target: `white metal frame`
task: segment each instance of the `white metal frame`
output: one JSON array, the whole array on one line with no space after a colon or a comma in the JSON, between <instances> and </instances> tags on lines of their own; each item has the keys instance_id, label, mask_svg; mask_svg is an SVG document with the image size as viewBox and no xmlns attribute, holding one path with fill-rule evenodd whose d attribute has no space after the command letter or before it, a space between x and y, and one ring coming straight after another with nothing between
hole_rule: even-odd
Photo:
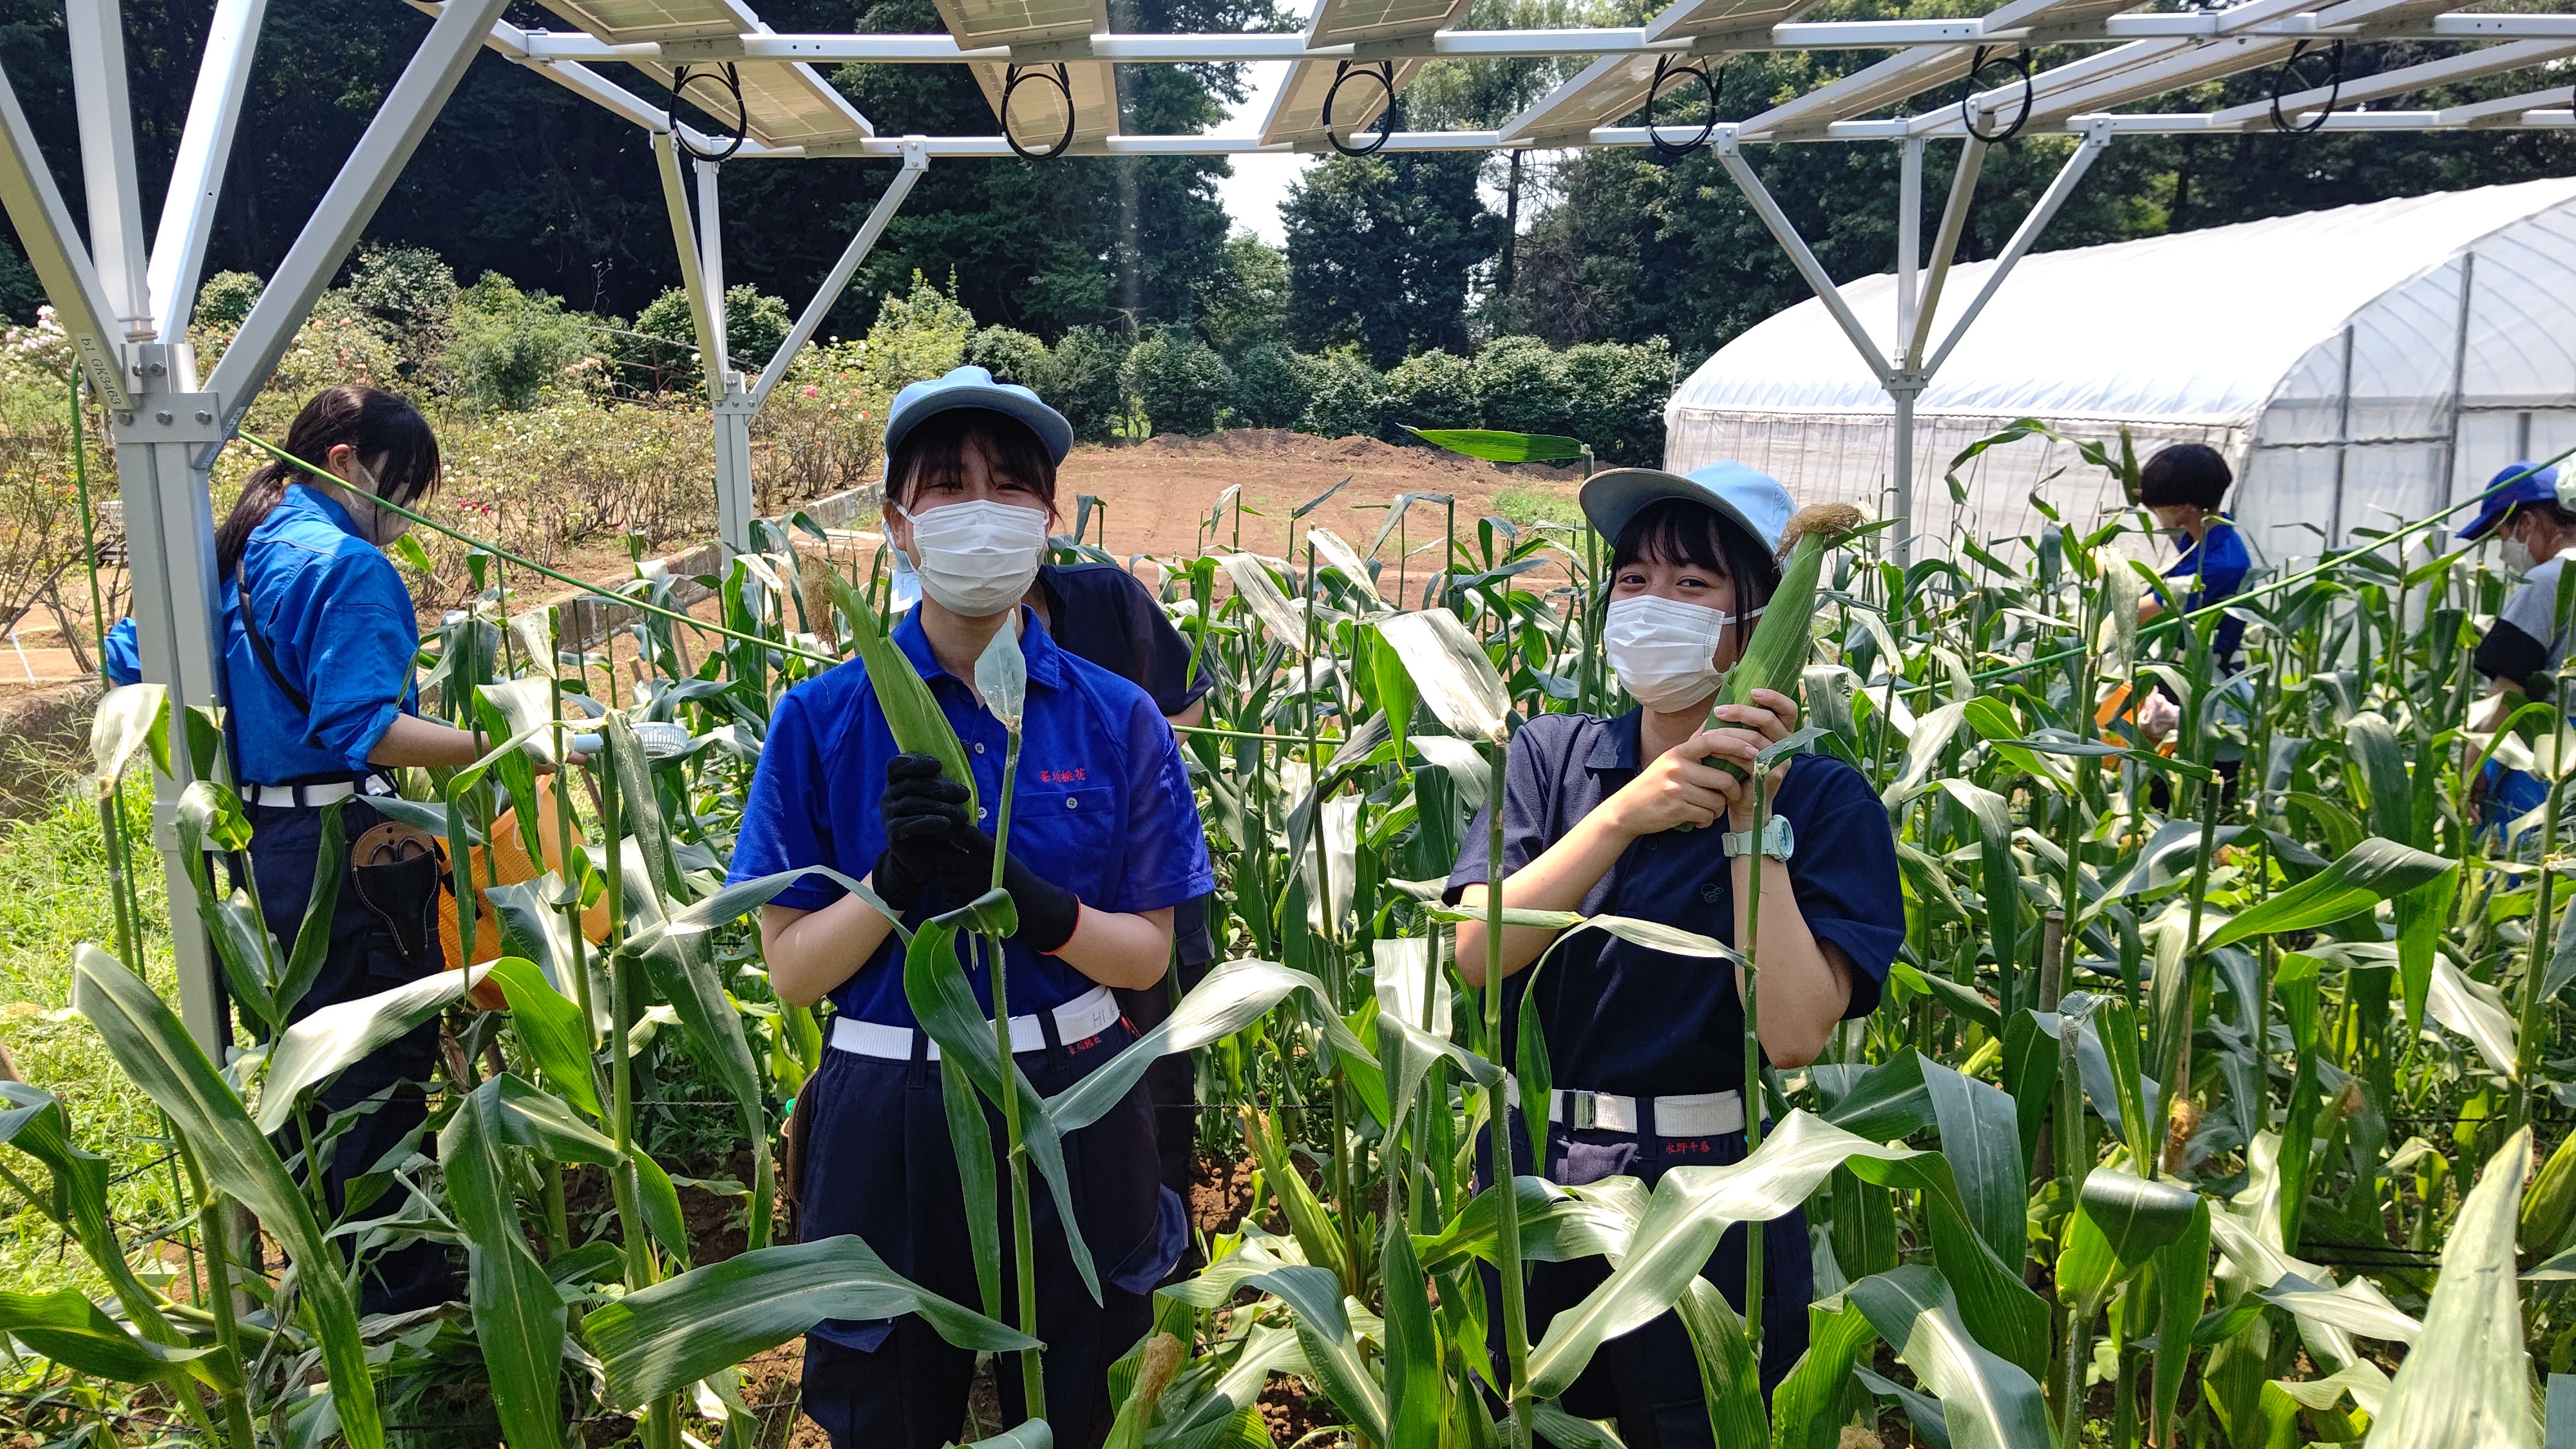
<instances>
[{"instance_id":1,"label":"white metal frame","mask_svg":"<svg viewBox=\"0 0 2576 1449\"><path fill-rule=\"evenodd\" d=\"M1303 34L1001 34L1005 36L772 34L736 0L684 38L639 42L518 28L499 19L506 0L406 0L435 21L212 374L201 382L185 337L266 0L218 0L166 200L146 251L119 0L66 0L89 235L76 228L5 73L0 73L0 197L95 394L112 414L145 674L187 708L220 704L223 687L207 472L479 48L492 50L651 132L714 415L719 533L728 549L751 547L750 425L933 158L1011 157L1004 136L885 136L853 111L847 138L812 147L744 140L736 160L856 155L902 163L775 355L748 377L726 356L719 167L697 162L694 189L679 160L724 146L599 71L611 62L666 76L670 66L713 62L971 64L981 76L1007 65L1283 61L1314 67L1389 61L1400 78L1430 59L1583 56L1713 60L1746 51L1873 49L1889 57L1741 123L1712 126L1705 140L1888 392L1896 410L1895 508L1911 519L1913 403L2103 150L2120 134L2236 134L2270 124L2269 103L2211 112L2101 112L2195 80L2270 63L2298 41L2454 40L2484 47L2344 85L2324 118L2325 90L2283 96L2284 112L2334 131L2553 128L2576 125L2565 85L2441 111L2379 112L2349 108L2426 85L2555 64L2576 56L2576 14L2436 12L2425 0L2256 0L2190 13L2110 14L2111 0L2011 0L1985 17L1805 22L1797 0L1680 0L1643 27L1471 32L1353 12L1344 31L1319 22ZM1972 48L2027 44L2107 46L2036 77L2024 135L2075 135L2079 143L1980 287L1935 346L1934 324L1986 151L1951 103L1906 118L1869 116L1963 77ZM1894 142L1901 156L1897 336L1873 339L1744 157L1746 144ZM1388 152L1656 145L1648 128L1593 124L1608 101L1570 86L1497 131L1391 133ZM1271 127L1268 137L1132 136L1087 117L1070 154L1214 156L1323 150L1332 139L1305 125ZM217 964L201 931L177 929L183 1016L210 1052L230 1041ZM1958 138L1963 148L1928 258L1921 249L1922 164L1928 141ZM155 828L174 902L192 893L170 824L177 782L156 803ZM2019 108L2019 84L1965 101L1989 128Z\"/></svg>"}]
</instances>

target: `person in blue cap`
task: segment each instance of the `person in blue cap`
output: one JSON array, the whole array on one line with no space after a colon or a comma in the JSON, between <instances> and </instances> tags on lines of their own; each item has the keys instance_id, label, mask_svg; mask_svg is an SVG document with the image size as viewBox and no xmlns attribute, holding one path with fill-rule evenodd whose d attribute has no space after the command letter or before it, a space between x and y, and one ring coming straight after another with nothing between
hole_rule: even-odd
<instances>
[{"instance_id":1,"label":"person in blue cap","mask_svg":"<svg viewBox=\"0 0 2576 1449\"><path fill-rule=\"evenodd\" d=\"M1482 910L1488 884L1488 810L1502 810L1506 906L1636 916L1740 944L1753 872L1761 869L1759 1044L1773 1068L1812 1062L1839 1023L1872 1011L1903 938L1905 920L1895 843L1884 806L1861 773L1825 754L1800 754L1774 770L1770 826L1755 838L1751 786L1711 760L1744 764L1798 727L1798 703L1769 689L1711 713L1711 705L1775 586L1793 504L1780 483L1743 465L1721 461L1684 476L1648 469L1615 469L1587 480L1578 499L1591 524L1613 544L1603 634L1608 661L1637 707L1619 715L1541 714L1511 738L1503 799L1481 809L1445 891L1450 902ZM1558 945L1534 993L1557 1090L1539 1143L1513 1123L1515 1170L1573 1186L1624 1173L1651 1185L1676 1165L1736 1163L1746 1155L1741 971L1586 930ZM1616 1418L1625 1444L1647 1449L1712 1443L1692 1343L1677 1317L1667 1312L1598 1358L1564 1394L1563 1407L1584 1418ZM1763 1302L1745 1304L1745 1229L1731 1228L1701 1272L1742 1311L1761 1313L1764 1386L1775 1385L1806 1348L1813 1273L1802 1213L1766 1224ZM1533 1341L1607 1276L1607 1260L1533 1264L1527 1304ZM1526 969L1556 938L1549 928L1506 927L1499 960L1506 975ZM1485 929L1473 920L1458 927L1458 965L1471 986L1485 983ZM1502 1042L1518 1041L1521 992L1508 993Z\"/></svg>"},{"instance_id":2,"label":"person in blue cap","mask_svg":"<svg viewBox=\"0 0 2576 1449\"><path fill-rule=\"evenodd\" d=\"M284 953L296 943L317 867L326 807L338 802L348 861L321 970L289 1019L385 991L444 969L437 919L442 864L424 840L407 847L370 841L389 820L368 802L393 792L390 767L471 764L483 751L472 733L418 717L414 677L419 635L412 598L385 549L409 524L379 501L417 507L439 483L439 445L423 416L401 397L370 387L343 384L313 396L290 424L284 450L327 471L321 478L274 458L253 472L216 535L229 751L252 836L246 854L266 924ZM401 1215L411 1191L388 1170L418 1145L439 1036L433 1020L379 1048L325 1085L303 1132L286 1135L290 1153L312 1141L331 1208L384 1185L364 1211L374 1217ZM374 1257L361 1291L364 1312L395 1314L461 1296L444 1247L418 1240Z\"/></svg>"},{"instance_id":3,"label":"person in blue cap","mask_svg":"<svg viewBox=\"0 0 2576 1449\"><path fill-rule=\"evenodd\" d=\"M2549 694L2547 677L2562 666L2576 637L2576 610L2560 598L2567 553L2576 547L2576 512L2561 502L2556 469L2518 460L2492 477L2477 516L2457 535L2463 543L2497 541L2505 569L2520 580L2472 655L2473 666L2489 680L2486 701L2472 717L2478 727L2491 729L2534 694ZM2507 770L2490 759L2474 789L2488 822L2505 826L2545 803L2547 783L2527 772Z\"/></svg>"},{"instance_id":4,"label":"person in blue cap","mask_svg":"<svg viewBox=\"0 0 2576 1449\"><path fill-rule=\"evenodd\" d=\"M862 662L848 662L786 693L773 713L730 868L734 881L820 864L854 877L911 925L984 892L998 854L1020 927L1004 947L1017 1061L1041 1094L1062 1092L1134 1040L1111 990L1159 984L1172 954L1174 909L1213 890L1213 874L1177 741L1152 695L1056 644L1024 602L1038 578L1070 425L1034 393L969 366L901 391L888 418L887 536L917 573L923 597L891 635L966 747L978 808L933 758L899 750ZM803 1239L857 1234L903 1276L958 1303L982 1301L937 1063L904 995L902 946L878 906L831 883L796 882L763 907L760 936L774 992L789 1003L833 1003L825 1062L798 1094L793 1186ZM1150 1292L1183 1250L1187 1220L1160 1180L1148 1090L1141 1081L1108 1114L1066 1140L1075 1221L1102 1280L1098 1301L1080 1279L1049 1191L1032 1193L1047 1417L1060 1444L1096 1443L1114 1415L1105 1372L1150 1326ZM807 1336L802 1405L838 1446L937 1446L959 1434L976 1360L910 1315L898 1320L821 1322ZM1029 676L1008 847L991 835L1008 738L970 683L984 646L1002 628L1016 629ZM1006 1409L1020 1409L1018 1376L1000 1375ZM991 1010L989 973L969 972L978 999Z\"/></svg>"}]
</instances>

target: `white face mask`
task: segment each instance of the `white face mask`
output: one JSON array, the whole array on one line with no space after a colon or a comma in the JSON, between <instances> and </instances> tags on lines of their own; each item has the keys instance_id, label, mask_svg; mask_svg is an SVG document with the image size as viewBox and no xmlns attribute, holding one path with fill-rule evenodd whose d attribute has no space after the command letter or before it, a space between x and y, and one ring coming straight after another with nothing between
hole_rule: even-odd
<instances>
[{"instance_id":1,"label":"white face mask","mask_svg":"<svg viewBox=\"0 0 2576 1449\"><path fill-rule=\"evenodd\" d=\"M2536 564L2535 558L2526 542L2519 537L2507 537L2502 541L2500 551L2501 561L2508 572L2518 577L2527 574Z\"/></svg>"},{"instance_id":2,"label":"white face mask","mask_svg":"<svg viewBox=\"0 0 2576 1449\"><path fill-rule=\"evenodd\" d=\"M980 618L1000 613L1019 603L1037 577L1047 538L1048 515L1043 511L988 499L934 507L917 515L901 509L912 525L912 565L924 595L961 617Z\"/></svg>"},{"instance_id":3,"label":"white face mask","mask_svg":"<svg viewBox=\"0 0 2576 1449\"><path fill-rule=\"evenodd\" d=\"M353 457L352 466L359 476L359 485L342 485L346 495L342 501L363 538L381 548L386 547L407 533L412 520L382 505L382 487L370 469Z\"/></svg>"},{"instance_id":4,"label":"white face mask","mask_svg":"<svg viewBox=\"0 0 2576 1449\"><path fill-rule=\"evenodd\" d=\"M1723 611L1653 595L1639 595L1610 603L1603 633L1606 654L1623 688L1649 711L1678 711L1716 693L1726 674L1713 663L1716 650L1735 617ZM1758 608L1744 618L1759 616Z\"/></svg>"}]
</instances>

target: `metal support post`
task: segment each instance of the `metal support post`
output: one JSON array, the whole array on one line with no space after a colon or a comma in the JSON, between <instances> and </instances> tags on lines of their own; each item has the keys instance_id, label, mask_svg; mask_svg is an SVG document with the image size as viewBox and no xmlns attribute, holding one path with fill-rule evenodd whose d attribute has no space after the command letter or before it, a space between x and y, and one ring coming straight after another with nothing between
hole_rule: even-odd
<instances>
[{"instance_id":1,"label":"metal support post","mask_svg":"<svg viewBox=\"0 0 2576 1449\"><path fill-rule=\"evenodd\" d=\"M150 303L158 322L158 341L171 343L185 340L216 206L244 97L266 0L218 0L150 257L149 271Z\"/></svg>"},{"instance_id":2,"label":"metal support post","mask_svg":"<svg viewBox=\"0 0 2576 1449\"><path fill-rule=\"evenodd\" d=\"M1986 143L1971 136L1964 142L1933 248L1931 268L1905 340L1899 371L1910 373L1922 372L1921 363L1942 292L1955 257L1987 149Z\"/></svg>"},{"instance_id":3,"label":"metal support post","mask_svg":"<svg viewBox=\"0 0 2576 1449\"><path fill-rule=\"evenodd\" d=\"M2096 157L2109 144L2110 132L2106 124L2095 122L2088 129L2061 170L2016 231L1975 296L1923 369L1926 378L1934 374L2060 209Z\"/></svg>"},{"instance_id":4,"label":"metal support post","mask_svg":"<svg viewBox=\"0 0 2576 1449\"><path fill-rule=\"evenodd\" d=\"M508 0L450 0L391 90L207 380L207 388L222 398L223 437L229 438L352 247L505 8Z\"/></svg>"},{"instance_id":5,"label":"metal support post","mask_svg":"<svg viewBox=\"0 0 2576 1449\"><path fill-rule=\"evenodd\" d=\"M1892 476L1894 516L1900 520L1889 551L1901 571L1910 566L1917 529L1914 508L1914 413L1916 400L1926 384L1919 378L1898 378L1885 384L1893 404Z\"/></svg>"},{"instance_id":6,"label":"metal support post","mask_svg":"<svg viewBox=\"0 0 2576 1449\"><path fill-rule=\"evenodd\" d=\"M214 537L204 466L225 436L217 394L199 390L193 349L184 342L133 347L135 391L131 409L110 414L132 583L132 604L143 677L166 686L172 709L220 705L224 698ZM194 889L173 823L179 799L194 773L185 750L173 749L170 762L177 778L157 777L153 834L162 862L172 913L181 1016L195 1041L217 1062L232 1038L221 973L210 939L190 918Z\"/></svg>"},{"instance_id":7,"label":"metal support post","mask_svg":"<svg viewBox=\"0 0 2576 1449\"><path fill-rule=\"evenodd\" d=\"M121 14L117 0L71 0L66 7L66 27L84 175L91 258L118 327L127 340L147 340L153 335L130 99Z\"/></svg>"},{"instance_id":8,"label":"metal support post","mask_svg":"<svg viewBox=\"0 0 2576 1449\"><path fill-rule=\"evenodd\" d=\"M1921 247L1922 167L1926 142L1923 137L1910 135L1900 143L1900 190L1898 228L1897 287L1897 335L1900 341L1912 337L1920 279ZM1902 369L1908 360L1901 351L1895 362Z\"/></svg>"},{"instance_id":9,"label":"metal support post","mask_svg":"<svg viewBox=\"0 0 2576 1449\"><path fill-rule=\"evenodd\" d=\"M2447 506L2456 500L2460 432L2465 402L2465 357L2472 317L2476 253L2473 249L2463 256L2449 401L2449 423L2445 445L2440 505ZM2448 529L2436 531L2428 541L2437 553L2443 550ZM2515 459L2527 458L2527 453L2517 450ZM2528 414L2524 414L2526 434Z\"/></svg>"},{"instance_id":10,"label":"metal support post","mask_svg":"<svg viewBox=\"0 0 2576 1449\"><path fill-rule=\"evenodd\" d=\"M690 205L673 138L667 132L656 131L652 141L681 269L684 293L687 298L701 362L711 370L719 353L718 332L708 305L708 294L701 271L695 224L690 213ZM721 399L720 389L711 396Z\"/></svg>"},{"instance_id":11,"label":"metal support post","mask_svg":"<svg viewBox=\"0 0 2576 1449\"><path fill-rule=\"evenodd\" d=\"M730 388L712 407L714 458L719 541L727 554L753 551L752 526L757 504L752 467L750 428L756 407L749 395L738 388Z\"/></svg>"},{"instance_id":12,"label":"metal support post","mask_svg":"<svg viewBox=\"0 0 2576 1449\"><path fill-rule=\"evenodd\" d=\"M98 399L112 410L132 407L122 361L123 340L117 317L6 74L0 70L0 209L5 211Z\"/></svg>"},{"instance_id":13,"label":"metal support post","mask_svg":"<svg viewBox=\"0 0 2576 1449\"><path fill-rule=\"evenodd\" d=\"M783 377L793 359L819 327L929 164L925 138L906 137L900 168L759 377L750 394L752 408L756 411Z\"/></svg>"},{"instance_id":14,"label":"metal support post","mask_svg":"<svg viewBox=\"0 0 2576 1449\"><path fill-rule=\"evenodd\" d=\"M1741 154L1732 127L1720 131L1713 144L1720 159L1740 189L1858 351L1883 386L1892 378L1891 369L1864 327L1796 229Z\"/></svg>"},{"instance_id":15,"label":"metal support post","mask_svg":"<svg viewBox=\"0 0 2576 1449\"><path fill-rule=\"evenodd\" d=\"M720 402L732 386L718 182L719 166L714 163L700 161L693 163L697 180L697 248L702 290L710 324L703 361L712 399Z\"/></svg>"}]
</instances>

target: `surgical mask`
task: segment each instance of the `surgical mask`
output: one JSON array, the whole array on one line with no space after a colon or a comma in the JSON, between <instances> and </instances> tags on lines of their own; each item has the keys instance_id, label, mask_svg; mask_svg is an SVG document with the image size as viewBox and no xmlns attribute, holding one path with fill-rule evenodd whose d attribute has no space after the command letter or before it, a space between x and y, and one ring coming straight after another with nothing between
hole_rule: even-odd
<instances>
[{"instance_id":1,"label":"surgical mask","mask_svg":"<svg viewBox=\"0 0 2576 1449\"><path fill-rule=\"evenodd\" d=\"M2508 572L2516 576L2526 575L2535 565L2536 561L2527 543L2519 537L2508 537L2502 541L2500 551L2501 561Z\"/></svg>"},{"instance_id":2,"label":"surgical mask","mask_svg":"<svg viewBox=\"0 0 2576 1449\"><path fill-rule=\"evenodd\" d=\"M1612 602L1607 611L1603 636L1606 654L1623 688L1649 710L1671 713L1714 695L1727 673L1715 666L1714 655L1734 617L1724 611L1652 595L1640 595ZM1759 616L1758 608L1744 618Z\"/></svg>"},{"instance_id":3,"label":"surgical mask","mask_svg":"<svg viewBox=\"0 0 2576 1449\"><path fill-rule=\"evenodd\" d=\"M352 457L352 465L363 485L363 492L357 487L344 485L349 496L343 502L364 538L380 548L388 546L404 535L411 526L411 520L381 503L384 490L365 464Z\"/></svg>"},{"instance_id":4,"label":"surgical mask","mask_svg":"<svg viewBox=\"0 0 2576 1449\"><path fill-rule=\"evenodd\" d=\"M917 515L902 509L913 528L912 565L925 595L961 617L980 618L1000 613L1019 603L1036 579L1046 545L1048 516L1044 511L991 500L979 500L935 507Z\"/></svg>"}]
</instances>

